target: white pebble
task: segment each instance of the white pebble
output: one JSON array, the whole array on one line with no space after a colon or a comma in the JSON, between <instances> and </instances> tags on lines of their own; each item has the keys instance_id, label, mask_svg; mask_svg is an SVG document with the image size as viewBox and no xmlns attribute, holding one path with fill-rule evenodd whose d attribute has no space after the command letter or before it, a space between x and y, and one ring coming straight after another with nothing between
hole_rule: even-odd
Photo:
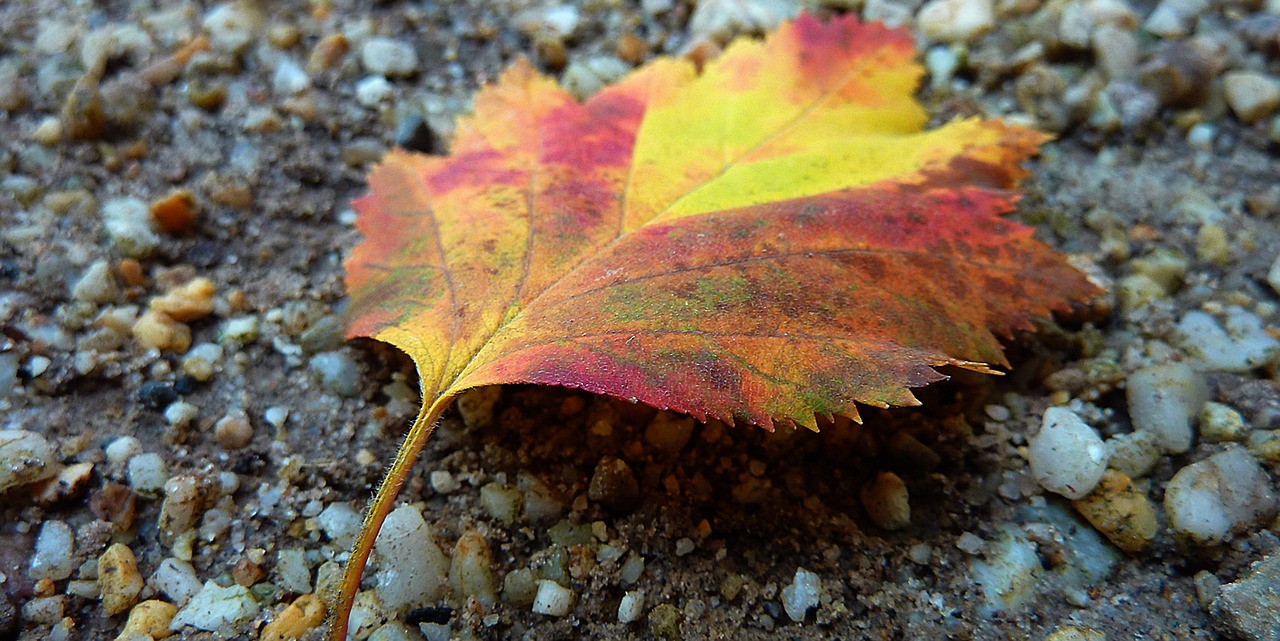
<instances>
[{"instance_id":1,"label":"white pebble","mask_svg":"<svg viewBox=\"0 0 1280 641\"><path fill-rule=\"evenodd\" d=\"M209 580L204 585L200 592L193 597L187 605L177 612L170 625L170 630L177 632L188 626L207 631L223 631L247 623L259 614L260 608L256 601L245 587L238 585L224 588Z\"/></svg>"},{"instance_id":2,"label":"white pebble","mask_svg":"<svg viewBox=\"0 0 1280 641\"><path fill-rule=\"evenodd\" d=\"M98 304L105 304L114 301L119 294L119 288L112 274L109 262L105 260L98 260L91 264L84 272L80 278L72 287L72 298L78 301L88 302Z\"/></svg>"},{"instance_id":3,"label":"white pebble","mask_svg":"<svg viewBox=\"0 0 1280 641\"><path fill-rule=\"evenodd\" d=\"M1194 442L1193 420L1209 397L1209 391L1202 376L1185 363L1167 362L1138 369L1127 378L1126 388L1129 414L1135 430L1150 433L1165 452L1178 453L1187 451Z\"/></svg>"},{"instance_id":4,"label":"white pebble","mask_svg":"<svg viewBox=\"0 0 1280 641\"><path fill-rule=\"evenodd\" d=\"M793 0L703 0L698 2L689 21L689 30L692 42L708 39L726 41L739 34L764 32L772 30L785 20L795 16L799 9L799 4Z\"/></svg>"},{"instance_id":5,"label":"white pebble","mask_svg":"<svg viewBox=\"0 0 1280 641\"><path fill-rule=\"evenodd\" d=\"M1280 84L1274 79L1263 74L1250 72L1227 73L1223 82L1223 89L1228 104L1239 119L1243 122L1249 124L1260 121L1273 113L1280 102Z\"/></svg>"},{"instance_id":6,"label":"white pebble","mask_svg":"<svg viewBox=\"0 0 1280 641\"><path fill-rule=\"evenodd\" d=\"M619 604L617 612L617 616L619 623L627 624L639 620L644 611L645 593L643 590L633 590L625 593Z\"/></svg>"},{"instance_id":7,"label":"white pebble","mask_svg":"<svg viewBox=\"0 0 1280 641\"><path fill-rule=\"evenodd\" d=\"M1217 127L1211 123L1198 123L1190 128L1187 133L1187 141L1190 146L1201 151L1211 151L1212 149L1214 140L1217 134Z\"/></svg>"},{"instance_id":8,"label":"white pebble","mask_svg":"<svg viewBox=\"0 0 1280 641\"><path fill-rule=\"evenodd\" d=\"M980 592L985 600L979 611L986 615L997 611L1014 609L1022 606L1036 594L1040 583L1038 578L1042 571L1042 565L1035 545L1020 532L1008 527L986 550L985 558L973 560L971 566L972 582L980 587Z\"/></svg>"},{"instance_id":9,"label":"white pebble","mask_svg":"<svg viewBox=\"0 0 1280 641\"><path fill-rule=\"evenodd\" d=\"M1095 430L1068 408L1052 407L1045 411L1040 431L1029 438L1028 455L1032 475L1044 489L1072 499L1078 499L1088 494L1100 480L1107 464L1107 448Z\"/></svg>"},{"instance_id":10,"label":"white pebble","mask_svg":"<svg viewBox=\"0 0 1280 641\"><path fill-rule=\"evenodd\" d=\"M305 558L305 552L299 548L282 549L277 553L276 574L276 582L279 587L287 591L299 594L306 594L311 592L311 574Z\"/></svg>"},{"instance_id":11,"label":"white pebble","mask_svg":"<svg viewBox=\"0 0 1280 641\"><path fill-rule=\"evenodd\" d=\"M60 468L55 449L42 435L22 430L0 430L0 490L50 477L58 472Z\"/></svg>"},{"instance_id":12,"label":"white pebble","mask_svg":"<svg viewBox=\"0 0 1280 641\"><path fill-rule=\"evenodd\" d=\"M1175 336L1180 344L1189 354L1197 359L1203 368L1212 371L1245 372L1264 364L1280 343L1266 331L1261 319L1251 312L1240 307L1232 306L1227 309L1222 324L1206 312L1195 310L1188 312L1178 324L1175 331Z\"/></svg>"},{"instance_id":13,"label":"white pebble","mask_svg":"<svg viewBox=\"0 0 1280 641\"><path fill-rule=\"evenodd\" d=\"M309 368L319 379L320 386L325 390L344 397L355 397L360 391L360 378L359 367L353 358L345 351L334 351L316 354L309 360Z\"/></svg>"},{"instance_id":14,"label":"white pebble","mask_svg":"<svg viewBox=\"0 0 1280 641\"><path fill-rule=\"evenodd\" d=\"M179 607L183 606L202 590L202 585L190 563L174 558L167 558L160 562L156 569L149 578L147 582L151 588L167 596L169 600Z\"/></svg>"},{"instance_id":15,"label":"white pebble","mask_svg":"<svg viewBox=\"0 0 1280 641\"><path fill-rule=\"evenodd\" d=\"M412 75L418 69L418 58L415 50L411 45L405 42L383 37L374 37L365 42L361 50L361 63L367 71L386 77L402 77Z\"/></svg>"},{"instance_id":16,"label":"white pebble","mask_svg":"<svg viewBox=\"0 0 1280 641\"><path fill-rule=\"evenodd\" d=\"M991 0L930 0L920 10L917 16L917 27L929 42L964 43L971 42L994 28L994 12Z\"/></svg>"},{"instance_id":17,"label":"white pebble","mask_svg":"<svg viewBox=\"0 0 1280 641\"><path fill-rule=\"evenodd\" d=\"M1267 282L1276 293L1280 294L1280 255L1279 253L1273 262L1267 274Z\"/></svg>"},{"instance_id":18,"label":"white pebble","mask_svg":"<svg viewBox=\"0 0 1280 641\"><path fill-rule=\"evenodd\" d=\"M449 472L445 470L435 470L430 473L429 480L432 487L435 492L441 494L449 494L455 492L461 488L461 483Z\"/></svg>"},{"instance_id":19,"label":"white pebble","mask_svg":"<svg viewBox=\"0 0 1280 641\"><path fill-rule=\"evenodd\" d=\"M296 63L284 57L277 65L272 78L272 86L274 94L284 97L291 96L301 93L310 87L310 79L307 73Z\"/></svg>"},{"instance_id":20,"label":"white pebble","mask_svg":"<svg viewBox=\"0 0 1280 641\"><path fill-rule=\"evenodd\" d=\"M375 549L383 561L378 576L378 596L385 607L392 610L408 607L420 607L440 597L447 580L450 563L434 540L420 510L408 505L402 505L388 515L376 540Z\"/></svg>"},{"instance_id":21,"label":"white pebble","mask_svg":"<svg viewBox=\"0 0 1280 641\"><path fill-rule=\"evenodd\" d=\"M562 617L568 614L574 601L574 593L568 589L551 580L539 580L538 585L538 590L531 609L535 613L558 617Z\"/></svg>"},{"instance_id":22,"label":"white pebble","mask_svg":"<svg viewBox=\"0 0 1280 641\"><path fill-rule=\"evenodd\" d=\"M153 228L148 205L138 198L128 197L109 200L103 204L100 211L105 230L115 246L124 256L135 258L144 258L157 248L161 241L160 237Z\"/></svg>"},{"instance_id":23,"label":"white pebble","mask_svg":"<svg viewBox=\"0 0 1280 641\"><path fill-rule=\"evenodd\" d=\"M207 13L203 21L203 26L210 37L210 43L215 49L232 53L239 53L250 45L263 25L264 15L249 2L231 2L216 6Z\"/></svg>"},{"instance_id":24,"label":"white pebble","mask_svg":"<svg viewBox=\"0 0 1280 641\"><path fill-rule=\"evenodd\" d=\"M315 519L317 525L336 546L343 548L349 548L352 544L362 522L362 517L359 511L348 504L343 502L335 502L326 507Z\"/></svg>"},{"instance_id":25,"label":"white pebble","mask_svg":"<svg viewBox=\"0 0 1280 641\"><path fill-rule=\"evenodd\" d=\"M1231 534L1265 522L1277 513L1277 501L1268 475L1248 451L1232 445L1226 450L1179 470L1169 482L1165 492L1164 506L1173 530L1197 543L1212 544L1226 541Z\"/></svg>"},{"instance_id":26,"label":"white pebble","mask_svg":"<svg viewBox=\"0 0 1280 641\"><path fill-rule=\"evenodd\" d=\"M136 438L132 436L122 436L112 441L105 447L104 451L108 462L112 465L124 465L134 456L142 452L142 447L140 441Z\"/></svg>"},{"instance_id":27,"label":"white pebble","mask_svg":"<svg viewBox=\"0 0 1280 641\"><path fill-rule=\"evenodd\" d=\"M42 526L36 540L34 553L31 559L28 575L34 580L47 579L58 581L68 578L77 566L75 555L74 532L67 524L59 520L47 520Z\"/></svg>"},{"instance_id":28,"label":"white pebble","mask_svg":"<svg viewBox=\"0 0 1280 641\"><path fill-rule=\"evenodd\" d=\"M280 406L274 406L267 408L264 412L263 417L266 422L278 430L284 427L287 422L289 414L288 408Z\"/></svg>"},{"instance_id":29,"label":"white pebble","mask_svg":"<svg viewBox=\"0 0 1280 641\"><path fill-rule=\"evenodd\" d=\"M183 401L177 401L167 406L164 412L164 416L167 422L172 426L179 429L184 428L197 418L199 411L198 407L190 403Z\"/></svg>"},{"instance_id":30,"label":"white pebble","mask_svg":"<svg viewBox=\"0 0 1280 641\"><path fill-rule=\"evenodd\" d=\"M144 453L130 457L127 468L130 487L137 493L145 495L158 496L163 493L165 483L168 479L163 459L156 453Z\"/></svg>"},{"instance_id":31,"label":"white pebble","mask_svg":"<svg viewBox=\"0 0 1280 641\"><path fill-rule=\"evenodd\" d=\"M797 568L791 584L782 589L782 598L784 609L791 620L797 622L802 622L810 609L816 608L819 604L821 585L818 575L803 568Z\"/></svg>"},{"instance_id":32,"label":"white pebble","mask_svg":"<svg viewBox=\"0 0 1280 641\"><path fill-rule=\"evenodd\" d=\"M390 100L394 93L393 85L380 75L371 75L357 82L355 88L355 96L357 103L367 108L373 109Z\"/></svg>"},{"instance_id":33,"label":"white pebble","mask_svg":"<svg viewBox=\"0 0 1280 641\"><path fill-rule=\"evenodd\" d=\"M956 547L962 551L972 555L978 555L986 548L986 541L980 537L970 532L964 532L957 538Z\"/></svg>"}]
</instances>

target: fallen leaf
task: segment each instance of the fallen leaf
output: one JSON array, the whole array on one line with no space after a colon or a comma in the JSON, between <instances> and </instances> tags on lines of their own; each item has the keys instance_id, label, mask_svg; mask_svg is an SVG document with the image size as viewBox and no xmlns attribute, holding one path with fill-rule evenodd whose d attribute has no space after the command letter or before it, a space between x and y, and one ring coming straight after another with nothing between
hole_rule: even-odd
<instances>
[{"instance_id":1,"label":"fallen leaf","mask_svg":"<svg viewBox=\"0 0 1280 641\"><path fill-rule=\"evenodd\" d=\"M857 403L881 407L918 404L910 389L944 378L935 368L949 365L989 372L988 364L1007 365L998 339L1095 292L1085 278L1023 226L1002 218L1017 198L1006 189L1026 174L1019 166L1047 136L997 122L963 119L925 132L926 112L912 97L921 75L909 33L845 17L825 23L804 15L762 41L737 41L698 75L688 61L659 58L581 104L522 61L475 98L474 115L461 121L448 158L394 151L369 175L370 193L355 202L363 240L347 260L347 337L375 337L410 354L420 375L424 407L372 505L346 570L332 634L340 639L372 540L434 424L460 391L479 386L525 382L569 386L736 424L816 426L815 416L858 416Z\"/></svg>"}]
</instances>

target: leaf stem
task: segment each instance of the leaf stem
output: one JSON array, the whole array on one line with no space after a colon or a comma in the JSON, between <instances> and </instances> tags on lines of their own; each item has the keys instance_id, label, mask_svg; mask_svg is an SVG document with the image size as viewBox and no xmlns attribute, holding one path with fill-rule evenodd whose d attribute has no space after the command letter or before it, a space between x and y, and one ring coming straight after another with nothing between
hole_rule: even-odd
<instances>
[{"instance_id":1,"label":"leaf stem","mask_svg":"<svg viewBox=\"0 0 1280 641\"><path fill-rule=\"evenodd\" d=\"M378 533L393 505L399 491L445 410L452 401L452 396L441 396L429 405L424 404L369 505L359 533L354 543L336 594L331 601L328 641L346 641L348 621L366 564L373 548Z\"/></svg>"}]
</instances>

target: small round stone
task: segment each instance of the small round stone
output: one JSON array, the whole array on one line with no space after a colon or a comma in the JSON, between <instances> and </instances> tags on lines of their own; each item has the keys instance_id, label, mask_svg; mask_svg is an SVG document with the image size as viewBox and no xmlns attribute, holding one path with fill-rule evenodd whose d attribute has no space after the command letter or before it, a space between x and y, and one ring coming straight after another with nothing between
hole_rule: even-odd
<instances>
[{"instance_id":1,"label":"small round stone","mask_svg":"<svg viewBox=\"0 0 1280 641\"><path fill-rule=\"evenodd\" d=\"M1072 499L1081 498L1089 493L1102 477L1107 465L1107 448L1095 430L1069 409L1053 406L1044 412L1041 429L1029 439L1028 454L1032 475L1044 489Z\"/></svg>"}]
</instances>

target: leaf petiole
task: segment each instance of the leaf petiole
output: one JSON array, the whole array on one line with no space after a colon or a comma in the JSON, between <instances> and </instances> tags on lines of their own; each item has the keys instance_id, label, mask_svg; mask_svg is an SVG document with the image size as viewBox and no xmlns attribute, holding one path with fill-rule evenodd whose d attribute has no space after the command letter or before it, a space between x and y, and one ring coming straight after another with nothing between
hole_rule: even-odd
<instances>
[{"instance_id":1,"label":"leaf petiole","mask_svg":"<svg viewBox=\"0 0 1280 641\"><path fill-rule=\"evenodd\" d=\"M393 506L395 499L439 421L440 417L453 401L453 395L446 395L438 398L429 405L425 404L406 435L405 439L369 505L359 533L355 540L347 562L336 594L330 598L329 641L346 641L349 618L365 567L381 527Z\"/></svg>"}]
</instances>

